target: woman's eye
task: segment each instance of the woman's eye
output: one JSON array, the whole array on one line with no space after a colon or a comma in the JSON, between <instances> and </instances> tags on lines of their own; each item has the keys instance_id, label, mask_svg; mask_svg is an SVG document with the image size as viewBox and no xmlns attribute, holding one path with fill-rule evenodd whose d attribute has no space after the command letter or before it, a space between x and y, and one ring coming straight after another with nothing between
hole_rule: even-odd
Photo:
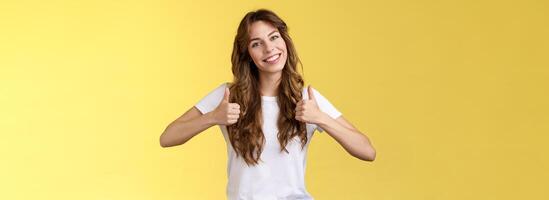
<instances>
[{"instance_id":1,"label":"woman's eye","mask_svg":"<svg viewBox=\"0 0 549 200\"><path fill-rule=\"evenodd\" d=\"M280 36L276 35L274 36L272 36L271 39L272 40L276 39Z\"/></svg>"},{"instance_id":2,"label":"woman's eye","mask_svg":"<svg viewBox=\"0 0 549 200\"><path fill-rule=\"evenodd\" d=\"M258 43L252 43L251 47L253 48L254 47L258 46Z\"/></svg>"}]
</instances>

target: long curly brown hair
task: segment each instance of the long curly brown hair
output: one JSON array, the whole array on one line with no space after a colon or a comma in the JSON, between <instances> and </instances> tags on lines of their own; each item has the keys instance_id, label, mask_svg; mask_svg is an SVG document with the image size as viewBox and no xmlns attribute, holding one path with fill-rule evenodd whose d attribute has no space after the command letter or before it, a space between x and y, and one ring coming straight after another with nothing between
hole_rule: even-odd
<instances>
[{"instance_id":1,"label":"long curly brown hair","mask_svg":"<svg viewBox=\"0 0 549 200\"><path fill-rule=\"evenodd\" d=\"M288 28L285 22L272 11L264 9L248 12L240 22L234 42L233 50L231 59L232 63L232 72L234 76L233 82L230 86L230 102L238 103L241 107L241 113L238 121L234 124L227 126L229 138L233 148L238 156L242 156L247 165L255 165L259 163L260 158L265 140L262 129L262 124L261 95L259 89L259 71L248 52L249 38L249 28L252 23L259 21L267 22L276 27L284 40L287 48L287 59L282 72L280 83L278 90L277 103L280 109L277 124L279 132L277 137L280 144L281 152L289 153L285 146L296 136L300 137L302 151L307 142L306 124L295 119L295 109L296 105L302 98L302 90L304 86L304 80L297 70L297 65L300 64L303 70L302 64L298 57L293 43L288 33Z\"/></svg>"}]
</instances>

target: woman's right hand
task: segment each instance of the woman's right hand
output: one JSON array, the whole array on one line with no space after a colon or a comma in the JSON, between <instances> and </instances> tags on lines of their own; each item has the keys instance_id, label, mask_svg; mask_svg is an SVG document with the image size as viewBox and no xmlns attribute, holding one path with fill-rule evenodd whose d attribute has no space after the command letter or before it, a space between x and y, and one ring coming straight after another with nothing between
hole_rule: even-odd
<instances>
[{"instance_id":1,"label":"woman's right hand","mask_svg":"<svg viewBox=\"0 0 549 200\"><path fill-rule=\"evenodd\" d=\"M240 113L240 108L239 104L235 103L229 103L229 98L230 92L228 88L225 88L225 91L223 99L216 109L212 112L212 114L216 124L221 125L230 125L236 123L239 117Z\"/></svg>"}]
</instances>

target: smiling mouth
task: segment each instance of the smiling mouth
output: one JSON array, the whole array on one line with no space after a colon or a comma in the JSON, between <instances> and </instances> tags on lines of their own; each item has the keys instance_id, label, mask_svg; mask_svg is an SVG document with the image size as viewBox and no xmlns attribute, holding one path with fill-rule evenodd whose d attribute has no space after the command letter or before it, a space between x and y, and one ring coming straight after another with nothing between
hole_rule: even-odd
<instances>
[{"instance_id":1,"label":"smiling mouth","mask_svg":"<svg viewBox=\"0 0 549 200\"><path fill-rule=\"evenodd\" d=\"M281 57L281 53L277 54L276 54L267 58L268 59L264 59L263 61L269 63L276 63L279 59Z\"/></svg>"}]
</instances>

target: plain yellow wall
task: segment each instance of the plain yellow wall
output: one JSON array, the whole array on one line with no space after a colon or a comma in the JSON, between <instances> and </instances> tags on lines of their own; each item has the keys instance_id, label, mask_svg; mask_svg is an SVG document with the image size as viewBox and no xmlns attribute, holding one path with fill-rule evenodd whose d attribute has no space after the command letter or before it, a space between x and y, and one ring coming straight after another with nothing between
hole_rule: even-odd
<instances>
[{"instance_id":1,"label":"plain yellow wall","mask_svg":"<svg viewBox=\"0 0 549 200\"><path fill-rule=\"evenodd\" d=\"M271 8L286 21L304 65L306 83L311 84L329 99L352 123L369 136L377 150L377 159L371 163L353 158L327 134L316 134L309 149L306 177L307 189L317 200L364 199L381 200L548 199L549 171L548 141L549 125L549 22L547 1L195 1L158 0L140 1L30 1L2 0L0 6L0 199L75 199L114 200L224 199L226 182L226 146L218 127L213 127L182 146L161 149L158 139L165 127L216 86L231 80L230 55L238 23L246 12L258 8Z\"/></svg>"}]
</instances>

